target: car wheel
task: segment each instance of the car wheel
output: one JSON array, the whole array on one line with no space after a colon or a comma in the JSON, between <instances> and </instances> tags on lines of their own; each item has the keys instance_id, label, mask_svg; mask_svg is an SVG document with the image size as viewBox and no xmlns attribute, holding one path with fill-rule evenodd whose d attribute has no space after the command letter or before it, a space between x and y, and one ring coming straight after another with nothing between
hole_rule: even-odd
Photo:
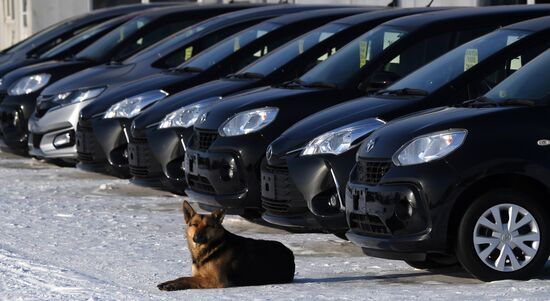
<instances>
[{"instance_id":1,"label":"car wheel","mask_svg":"<svg viewBox=\"0 0 550 301\"><path fill-rule=\"evenodd\" d=\"M425 261L405 261L408 265L412 267L417 269L428 270L434 270L452 267L459 265L455 257L447 256L443 256L428 254Z\"/></svg>"},{"instance_id":2,"label":"car wheel","mask_svg":"<svg viewBox=\"0 0 550 301\"><path fill-rule=\"evenodd\" d=\"M549 257L548 226L548 211L542 204L543 200L528 194L508 189L500 189L485 194L474 201L466 211L459 225L455 251L459 261L466 270L476 277L484 281L490 281L504 279L529 279L542 268Z\"/></svg>"}]
</instances>

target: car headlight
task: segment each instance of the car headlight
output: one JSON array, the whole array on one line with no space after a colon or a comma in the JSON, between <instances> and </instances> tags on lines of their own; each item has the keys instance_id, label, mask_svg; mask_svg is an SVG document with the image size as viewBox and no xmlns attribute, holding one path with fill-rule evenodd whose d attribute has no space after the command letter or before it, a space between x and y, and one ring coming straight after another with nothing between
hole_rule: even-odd
<instances>
[{"instance_id":1,"label":"car headlight","mask_svg":"<svg viewBox=\"0 0 550 301\"><path fill-rule=\"evenodd\" d=\"M267 107L240 112L228 120L220 127L219 132L221 136L232 136L245 135L260 130L275 120L279 109L274 107Z\"/></svg>"},{"instance_id":2,"label":"car headlight","mask_svg":"<svg viewBox=\"0 0 550 301\"><path fill-rule=\"evenodd\" d=\"M154 103L163 99L169 95L168 93L162 90L153 90L137 95L128 98L113 105L108 109L103 118L105 119L118 118L131 118L136 116L145 108Z\"/></svg>"},{"instance_id":3,"label":"car headlight","mask_svg":"<svg viewBox=\"0 0 550 301\"><path fill-rule=\"evenodd\" d=\"M55 95L51 101L54 105L59 106L64 106L81 102L83 102L97 97L107 88L103 87L97 87L99 88L94 88L83 90L79 90L61 93ZM42 104L41 103L41 98L38 98L38 105Z\"/></svg>"},{"instance_id":4,"label":"car headlight","mask_svg":"<svg viewBox=\"0 0 550 301\"><path fill-rule=\"evenodd\" d=\"M394 154L393 159L394 164L398 166L404 166L424 163L443 158L458 148L462 145L467 135L467 130L463 129L453 129L449 130L433 133L415 138L404 145Z\"/></svg>"},{"instance_id":5,"label":"car headlight","mask_svg":"<svg viewBox=\"0 0 550 301\"><path fill-rule=\"evenodd\" d=\"M3 83L3 78L0 78L0 87L2 87Z\"/></svg>"},{"instance_id":6,"label":"car headlight","mask_svg":"<svg viewBox=\"0 0 550 301\"><path fill-rule=\"evenodd\" d=\"M158 127L159 129L174 128L188 128L193 126L202 112L206 109L222 99L222 97L214 97L203 101L183 107L167 115L161 122Z\"/></svg>"},{"instance_id":7,"label":"car headlight","mask_svg":"<svg viewBox=\"0 0 550 301\"><path fill-rule=\"evenodd\" d=\"M11 87L8 92L8 94L13 96L24 95L32 93L37 91L47 85L52 75L46 73L42 73L24 77L15 82Z\"/></svg>"},{"instance_id":8,"label":"car headlight","mask_svg":"<svg viewBox=\"0 0 550 301\"><path fill-rule=\"evenodd\" d=\"M332 154L337 155L347 151L355 146L369 134L386 123L382 119L372 118L354 124L345 126L323 134L310 141L301 152L302 156L322 154Z\"/></svg>"}]
</instances>

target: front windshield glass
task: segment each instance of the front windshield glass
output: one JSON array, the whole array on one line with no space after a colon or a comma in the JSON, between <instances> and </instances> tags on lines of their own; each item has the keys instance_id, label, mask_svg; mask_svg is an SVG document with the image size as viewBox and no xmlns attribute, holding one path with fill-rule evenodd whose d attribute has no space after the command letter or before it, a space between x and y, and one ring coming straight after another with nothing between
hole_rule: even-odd
<instances>
[{"instance_id":1,"label":"front windshield glass","mask_svg":"<svg viewBox=\"0 0 550 301\"><path fill-rule=\"evenodd\" d=\"M431 93L435 91L447 83L453 80L462 74L467 70L497 52L530 34L531 32L520 31L516 30L498 30L467 43L449 52L414 72L387 88L387 90L412 89L422 90Z\"/></svg>"},{"instance_id":2,"label":"front windshield glass","mask_svg":"<svg viewBox=\"0 0 550 301\"><path fill-rule=\"evenodd\" d=\"M80 52L76 56L77 59L99 61L103 60L109 53L113 49L118 45L124 42L136 32L150 22L150 18L141 16L143 17L137 17L125 23L113 30Z\"/></svg>"},{"instance_id":3,"label":"front windshield glass","mask_svg":"<svg viewBox=\"0 0 550 301\"><path fill-rule=\"evenodd\" d=\"M269 74L303 53L307 51L319 43L334 35L336 33L346 28L346 26L341 24L329 24L306 34L300 37L277 49L256 62L244 68L236 73L249 73L258 74L264 76ZM322 61L328 57L328 53L325 57L318 59Z\"/></svg>"},{"instance_id":4,"label":"front windshield glass","mask_svg":"<svg viewBox=\"0 0 550 301\"><path fill-rule=\"evenodd\" d=\"M352 80L361 74L367 63L373 60L387 48L407 34L404 30L388 26L379 26L351 42L327 60L309 71L299 79L306 84L321 83L326 83L338 86L344 86Z\"/></svg>"},{"instance_id":5,"label":"front windshield glass","mask_svg":"<svg viewBox=\"0 0 550 301\"><path fill-rule=\"evenodd\" d=\"M64 27L69 26L72 21L61 21L50 26L37 33L26 39L12 46L5 51L9 53L13 53L21 50L29 46L37 47L36 43L40 41L46 40L40 43L46 42L50 39L55 39L56 37L65 33L63 29Z\"/></svg>"},{"instance_id":6,"label":"front windshield glass","mask_svg":"<svg viewBox=\"0 0 550 301\"><path fill-rule=\"evenodd\" d=\"M493 101L502 101L511 99L516 100L530 100L535 102L548 101L550 97L550 86L548 83L548 78L545 76L550 68L550 50L547 50L534 59L496 86L485 95L486 98Z\"/></svg>"},{"instance_id":7,"label":"front windshield glass","mask_svg":"<svg viewBox=\"0 0 550 301\"><path fill-rule=\"evenodd\" d=\"M55 47L44 53L39 58L45 59L49 59L59 55L64 52L72 48L85 41L95 37L99 34L107 30L113 26L110 24L101 24L91 28L69 39Z\"/></svg>"},{"instance_id":8,"label":"front windshield glass","mask_svg":"<svg viewBox=\"0 0 550 301\"><path fill-rule=\"evenodd\" d=\"M188 68L198 70L204 70L216 64L228 56L238 51L257 39L267 34L278 27L280 26L275 23L262 23L252 27L238 33L216 44L195 57L194 58L179 66L178 69L184 69Z\"/></svg>"},{"instance_id":9,"label":"front windshield glass","mask_svg":"<svg viewBox=\"0 0 550 301\"><path fill-rule=\"evenodd\" d=\"M172 35L167 38L160 41L146 49L130 57L123 62L126 64L130 64L139 62L143 60L148 57L151 53L164 54L168 50L170 50L176 46L185 43L185 40L204 30L208 28L208 24L199 23L199 24L189 27Z\"/></svg>"}]
</instances>

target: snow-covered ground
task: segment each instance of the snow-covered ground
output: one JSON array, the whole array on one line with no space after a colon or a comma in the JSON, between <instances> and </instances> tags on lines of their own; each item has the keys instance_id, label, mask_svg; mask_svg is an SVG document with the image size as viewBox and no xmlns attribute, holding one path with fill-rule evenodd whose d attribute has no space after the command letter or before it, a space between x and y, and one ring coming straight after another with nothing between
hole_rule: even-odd
<instances>
[{"instance_id":1,"label":"snow-covered ground","mask_svg":"<svg viewBox=\"0 0 550 301\"><path fill-rule=\"evenodd\" d=\"M0 299L63 300L329 300L337 299L356 300L401 300L405 299L472 300L485 299L550 300L550 264L539 279L524 282L516 281L503 281L485 284L471 278L459 269L451 269L438 274L413 269L401 262L364 257L358 248L331 235L321 234L293 234L254 225L237 218L226 218L225 226L240 235L282 241L296 253L296 278L293 284L209 290L195 290L175 292L161 292L155 287L158 283L191 274L191 262L183 235L183 218L180 210L182 198L166 193L133 186L126 181L80 171L70 168L61 168L38 161L0 153Z\"/></svg>"}]
</instances>

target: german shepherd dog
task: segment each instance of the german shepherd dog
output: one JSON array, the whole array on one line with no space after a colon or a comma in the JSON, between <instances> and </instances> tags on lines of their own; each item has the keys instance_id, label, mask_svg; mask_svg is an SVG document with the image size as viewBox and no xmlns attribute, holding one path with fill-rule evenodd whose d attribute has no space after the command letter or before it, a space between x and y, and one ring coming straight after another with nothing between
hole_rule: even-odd
<instances>
[{"instance_id":1,"label":"german shepherd dog","mask_svg":"<svg viewBox=\"0 0 550 301\"><path fill-rule=\"evenodd\" d=\"M288 283L293 281L295 269L294 256L292 251L279 242L273 241L258 240L242 237L228 232L222 225L224 214L220 209L209 215L197 214L187 201L184 201L183 206L184 219L187 226L186 234L188 245L192 259L192 277L183 277L157 285L160 290L169 291L191 289L217 288Z\"/></svg>"}]
</instances>

